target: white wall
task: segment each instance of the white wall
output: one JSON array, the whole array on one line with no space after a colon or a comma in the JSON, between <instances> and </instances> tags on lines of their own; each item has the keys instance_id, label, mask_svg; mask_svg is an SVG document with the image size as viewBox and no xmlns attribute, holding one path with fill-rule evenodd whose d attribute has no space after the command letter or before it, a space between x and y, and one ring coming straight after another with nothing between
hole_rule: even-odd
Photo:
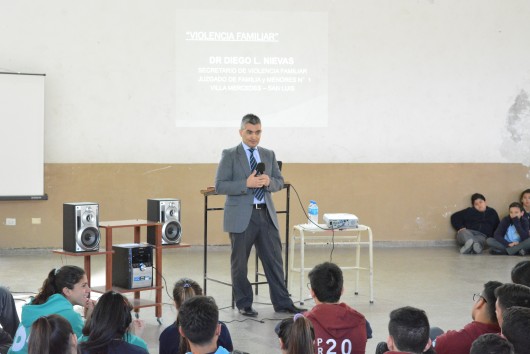
<instances>
[{"instance_id":1,"label":"white wall","mask_svg":"<svg viewBox=\"0 0 530 354\"><path fill-rule=\"evenodd\" d=\"M242 99L238 105L215 108L234 119L233 127L177 127L177 89L181 84L177 68L188 53L176 51L182 47L182 29L176 21L184 10L203 10L213 24L218 16L214 10L235 11L280 11L285 17L301 12L327 13L327 43L302 43L327 50L327 127L267 127L267 114L260 114L264 124L263 145L273 147L281 160L291 162L524 162L530 155L530 113L530 104L524 92L530 92L530 47L527 42L530 31L530 2L523 0L429 0L380 0L262 1L252 0L222 1L123 1L93 0L89 2L50 0L45 2L0 0L0 70L46 73L45 163L126 162L205 163L218 162L221 150L238 142L237 126L243 114L256 111ZM212 104L191 90L184 100L196 102L198 106ZM304 34L309 31L294 26L280 30ZM274 107L282 97L275 97L268 104Z\"/></svg>"}]
</instances>

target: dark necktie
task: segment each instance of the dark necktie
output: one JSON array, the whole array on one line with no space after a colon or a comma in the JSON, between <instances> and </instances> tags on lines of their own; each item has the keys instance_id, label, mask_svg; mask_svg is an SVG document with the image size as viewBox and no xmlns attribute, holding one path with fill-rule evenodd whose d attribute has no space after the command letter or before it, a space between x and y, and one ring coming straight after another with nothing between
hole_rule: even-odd
<instances>
[{"instance_id":1,"label":"dark necktie","mask_svg":"<svg viewBox=\"0 0 530 354\"><path fill-rule=\"evenodd\" d=\"M253 152L256 150L252 148L250 150L249 148L250 154L250 163L251 171L255 171L257 166L257 163L254 157ZM262 201L264 196L264 189L262 188L254 188L254 192L253 190L254 195L257 200Z\"/></svg>"}]
</instances>

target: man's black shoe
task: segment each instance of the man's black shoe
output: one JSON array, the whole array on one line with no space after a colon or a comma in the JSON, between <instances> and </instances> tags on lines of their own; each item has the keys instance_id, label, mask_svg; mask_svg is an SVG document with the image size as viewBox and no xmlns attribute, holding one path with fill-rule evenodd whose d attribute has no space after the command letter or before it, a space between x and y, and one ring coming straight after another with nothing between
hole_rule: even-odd
<instances>
[{"instance_id":1,"label":"man's black shoe","mask_svg":"<svg viewBox=\"0 0 530 354\"><path fill-rule=\"evenodd\" d=\"M289 307L276 310L274 311L281 313L288 313L293 314L302 313L307 311L307 309L298 307L293 304L294 305L289 306Z\"/></svg>"},{"instance_id":2,"label":"man's black shoe","mask_svg":"<svg viewBox=\"0 0 530 354\"><path fill-rule=\"evenodd\" d=\"M239 310L239 311L242 315L250 317L256 317L258 316L258 312L254 310L251 306L240 309Z\"/></svg>"}]
</instances>

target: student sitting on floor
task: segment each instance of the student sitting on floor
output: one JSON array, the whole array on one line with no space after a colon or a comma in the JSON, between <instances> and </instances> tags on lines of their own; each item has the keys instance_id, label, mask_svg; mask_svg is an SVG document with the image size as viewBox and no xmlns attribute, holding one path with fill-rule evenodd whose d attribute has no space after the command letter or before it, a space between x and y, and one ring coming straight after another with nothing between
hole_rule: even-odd
<instances>
[{"instance_id":1,"label":"student sitting on floor","mask_svg":"<svg viewBox=\"0 0 530 354\"><path fill-rule=\"evenodd\" d=\"M511 275L512 282L516 284L522 284L520 285L530 286L530 261L521 261L512 268Z\"/></svg>"},{"instance_id":2,"label":"student sitting on floor","mask_svg":"<svg viewBox=\"0 0 530 354\"><path fill-rule=\"evenodd\" d=\"M490 281L484 284L484 290L479 294L475 294L473 298L474 302L471 314L473 321L460 330L451 330L436 337L433 342L433 346L437 354L468 354L474 340L483 334L490 333L499 333L500 329L496 315L496 302L495 289L503 284L496 281Z\"/></svg>"},{"instance_id":3,"label":"student sitting on floor","mask_svg":"<svg viewBox=\"0 0 530 354\"><path fill-rule=\"evenodd\" d=\"M297 314L292 318L287 318L281 321L279 325L276 328L276 332L279 338L281 350L283 354L305 354L322 353L322 351L318 352L314 351L314 345L315 335L313 327L309 319L305 318L302 314ZM349 353L354 353L350 351L345 351Z\"/></svg>"},{"instance_id":4,"label":"student sitting on floor","mask_svg":"<svg viewBox=\"0 0 530 354\"><path fill-rule=\"evenodd\" d=\"M469 354L514 354L514 349L512 344L505 338L496 334L484 334L477 338L473 343L470 350Z\"/></svg>"},{"instance_id":5,"label":"student sitting on floor","mask_svg":"<svg viewBox=\"0 0 530 354\"><path fill-rule=\"evenodd\" d=\"M179 318L178 315L176 321L165 329L161 334L159 338L159 354L171 354L186 353L190 349L187 345L187 341L181 341L179 330ZM203 294L202 289L198 283L193 280L185 278L182 278L175 283L173 291L173 297L176 309L179 310L183 302L192 297ZM221 329L217 344L232 352L233 350L233 346L230 334L225 324L220 321Z\"/></svg>"},{"instance_id":6,"label":"student sitting on floor","mask_svg":"<svg viewBox=\"0 0 530 354\"><path fill-rule=\"evenodd\" d=\"M523 256L527 254L527 251L530 247L529 220L523 217L524 209L522 205L517 202L512 202L509 207L509 215L503 218L495 231L493 238L488 238L486 242L491 247L490 254L506 254L513 255L517 254Z\"/></svg>"},{"instance_id":7,"label":"student sitting on floor","mask_svg":"<svg viewBox=\"0 0 530 354\"><path fill-rule=\"evenodd\" d=\"M451 223L454 229L457 230L456 239L457 244L461 247L460 254L478 254L482 253L487 238L492 237L494 231L499 223L499 218L497 213L494 209L487 206L485 197L482 194L476 193L471 196L472 206L454 213L451 217Z\"/></svg>"},{"instance_id":8,"label":"student sitting on floor","mask_svg":"<svg viewBox=\"0 0 530 354\"><path fill-rule=\"evenodd\" d=\"M530 308L514 306L503 312L502 331L502 335L513 345L515 354L525 354L530 352Z\"/></svg>"},{"instance_id":9,"label":"student sitting on floor","mask_svg":"<svg viewBox=\"0 0 530 354\"><path fill-rule=\"evenodd\" d=\"M407 353L418 354L427 353L431 354L436 352L431 348L431 340L429 337L430 325L426 313L422 310L408 306L393 310L390 314L390 319L388 327L389 332L389 336L386 343L383 342L379 343L376 349L376 354L380 354L385 353L389 354L398 353Z\"/></svg>"},{"instance_id":10,"label":"student sitting on floor","mask_svg":"<svg viewBox=\"0 0 530 354\"><path fill-rule=\"evenodd\" d=\"M76 266L66 265L59 268L52 269L49 273L40 291L30 303L23 306L22 311L21 322L13 340L13 344L8 353L27 353L27 347L30 334L31 326L35 320L42 316L46 316L52 314L59 314L69 321L77 338L81 336L84 323L83 319L79 313L74 310L73 306L77 305L85 307L85 317L89 318L94 307L94 302L89 299L90 289L85 272L82 268Z\"/></svg>"},{"instance_id":11,"label":"student sitting on floor","mask_svg":"<svg viewBox=\"0 0 530 354\"><path fill-rule=\"evenodd\" d=\"M530 189L527 189L523 191L520 196L520 202L523 206L525 213L524 212L524 217L530 221Z\"/></svg>"},{"instance_id":12,"label":"student sitting on floor","mask_svg":"<svg viewBox=\"0 0 530 354\"><path fill-rule=\"evenodd\" d=\"M31 329L31 335L29 339L28 350L28 354L77 354L77 338L73 331L72 327L68 321L62 316L52 314L52 315L40 317L40 318L33 322Z\"/></svg>"},{"instance_id":13,"label":"student sitting on floor","mask_svg":"<svg viewBox=\"0 0 530 354\"><path fill-rule=\"evenodd\" d=\"M348 348L348 352L352 354L361 354L365 353L367 338L367 322L364 316L346 304L339 301L344 291L342 270L334 263L326 262L315 266L309 273L310 287L311 296L314 300L316 305L309 311L304 314L312 323L315 331L315 353L326 353L333 348Z\"/></svg>"},{"instance_id":14,"label":"student sitting on floor","mask_svg":"<svg viewBox=\"0 0 530 354\"><path fill-rule=\"evenodd\" d=\"M83 329L83 336L79 340L79 346L83 354L116 353L143 354L148 353L146 341L137 336L143 331L144 327L143 321L139 320L133 321L131 315L132 307L127 298L121 294L113 291L108 291L99 298L91 317L86 323ZM134 334L129 333L132 322Z\"/></svg>"},{"instance_id":15,"label":"student sitting on floor","mask_svg":"<svg viewBox=\"0 0 530 354\"><path fill-rule=\"evenodd\" d=\"M13 342L13 338L20 323L17 312L15 303L12 295L10 291L5 286L0 286L0 353L3 354L7 353Z\"/></svg>"},{"instance_id":16,"label":"student sitting on floor","mask_svg":"<svg viewBox=\"0 0 530 354\"><path fill-rule=\"evenodd\" d=\"M502 329L503 312L511 307L516 306L530 308L530 288L526 286L518 284L507 283L495 289L495 296L497 297L496 306L496 314L499 325Z\"/></svg>"},{"instance_id":17,"label":"student sitting on floor","mask_svg":"<svg viewBox=\"0 0 530 354\"><path fill-rule=\"evenodd\" d=\"M188 341L191 349L188 353L193 354L228 354L229 352L221 346L217 346L217 341L221 331L221 326L219 323L219 311L214 299L210 297L202 296L195 296L185 301L180 308L179 313L180 324L179 331L181 336Z\"/></svg>"}]
</instances>

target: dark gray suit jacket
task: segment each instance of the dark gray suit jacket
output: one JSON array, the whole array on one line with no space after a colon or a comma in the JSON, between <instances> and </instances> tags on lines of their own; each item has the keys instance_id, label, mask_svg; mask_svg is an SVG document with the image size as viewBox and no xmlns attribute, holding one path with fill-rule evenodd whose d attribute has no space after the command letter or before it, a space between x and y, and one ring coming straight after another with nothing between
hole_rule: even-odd
<instances>
[{"instance_id":1,"label":"dark gray suit jacket","mask_svg":"<svg viewBox=\"0 0 530 354\"><path fill-rule=\"evenodd\" d=\"M246 230L249 224L252 212L252 205L254 202L253 190L246 187L246 181L251 172L248 159L241 143L235 147L224 150L217 171L215 181L215 188L217 193L227 195L224 210L224 232L240 233ZM272 199L271 193L281 190L284 184L283 178L279 169L278 164L273 151L258 146L258 150L261 161L265 164L265 174L270 177L270 182L269 186L265 188L265 194L264 198L270 216L276 228L279 230L276 212Z\"/></svg>"}]
</instances>

